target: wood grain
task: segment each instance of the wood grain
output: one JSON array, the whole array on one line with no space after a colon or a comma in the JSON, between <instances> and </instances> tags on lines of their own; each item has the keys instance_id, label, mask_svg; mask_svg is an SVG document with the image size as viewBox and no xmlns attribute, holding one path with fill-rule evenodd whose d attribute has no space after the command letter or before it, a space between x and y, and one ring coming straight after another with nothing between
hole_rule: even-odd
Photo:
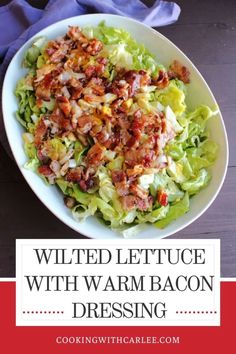
<instances>
[{"instance_id":1,"label":"wood grain","mask_svg":"<svg viewBox=\"0 0 236 354\"><path fill-rule=\"evenodd\" d=\"M182 12L179 20L176 24L158 29L184 51L197 66L209 84L218 101L222 111L228 133L230 149L230 158L227 178L219 195L207 212L191 225L170 238L221 238L221 274L225 277L236 277L236 144L236 98L235 94L236 90L236 1L232 0L225 1L221 0L216 1L212 0L175 1L181 6ZM7 155L1 146L0 147L0 248L0 277L14 276L15 238L84 238L63 224L46 209L36 197L23 179L14 162ZM43 6L47 1L29 1L39 7ZM154 1L143 1L151 5ZM0 1L1 6L8 1Z\"/></svg>"}]
</instances>

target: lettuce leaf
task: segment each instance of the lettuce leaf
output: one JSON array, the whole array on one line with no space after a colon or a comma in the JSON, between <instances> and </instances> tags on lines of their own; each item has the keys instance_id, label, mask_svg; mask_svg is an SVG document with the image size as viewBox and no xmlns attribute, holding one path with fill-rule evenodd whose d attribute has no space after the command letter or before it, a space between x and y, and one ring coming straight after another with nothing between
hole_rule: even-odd
<instances>
[{"instance_id":1,"label":"lettuce leaf","mask_svg":"<svg viewBox=\"0 0 236 354\"><path fill-rule=\"evenodd\" d=\"M41 36L35 40L30 48L26 51L24 59L23 64L26 68L29 68L36 67L38 58L41 53L43 46L45 42L45 37Z\"/></svg>"},{"instance_id":2,"label":"lettuce leaf","mask_svg":"<svg viewBox=\"0 0 236 354\"><path fill-rule=\"evenodd\" d=\"M175 81L171 81L169 85L165 88L161 90L157 90L155 93L155 96L158 102L159 102L165 107L169 106L172 110L176 116L177 118L183 114L184 111L185 113L186 107L185 100L185 96L184 92L177 87Z\"/></svg>"},{"instance_id":3,"label":"lettuce leaf","mask_svg":"<svg viewBox=\"0 0 236 354\"><path fill-rule=\"evenodd\" d=\"M188 191L189 195L196 194L201 189L207 185L210 179L210 177L209 172L205 169L201 169L197 175L196 177L192 178L185 182L181 184L181 188L186 191Z\"/></svg>"},{"instance_id":4,"label":"lettuce leaf","mask_svg":"<svg viewBox=\"0 0 236 354\"><path fill-rule=\"evenodd\" d=\"M185 193L184 197L180 201L175 204L171 206L170 205L169 211L166 216L166 217L161 220L157 221L154 225L159 228L163 229L164 228L173 221L184 215L189 209L189 197L188 193Z\"/></svg>"}]
</instances>

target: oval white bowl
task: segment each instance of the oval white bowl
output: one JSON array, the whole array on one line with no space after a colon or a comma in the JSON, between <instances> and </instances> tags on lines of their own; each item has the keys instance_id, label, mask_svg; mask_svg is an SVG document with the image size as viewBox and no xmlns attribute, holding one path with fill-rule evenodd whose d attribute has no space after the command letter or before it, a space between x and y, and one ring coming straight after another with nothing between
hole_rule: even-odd
<instances>
[{"instance_id":1,"label":"oval white bowl","mask_svg":"<svg viewBox=\"0 0 236 354\"><path fill-rule=\"evenodd\" d=\"M47 186L39 176L23 167L27 159L23 149L22 137L23 129L14 117L18 107L14 93L17 80L24 76L26 72L21 65L24 54L27 49L38 36L47 36L49 40L55 38L65 33L69 25L79 26L98 25L100 21L105 20L107 25L123 28L130 32L137 41L144 44L155 56L159 62L168 66L175 58L188 67L191 73L191 82L188 86L188 93L187 100L188 106L192 109L201 104L205 104L211 107L215 107L217 103L209 87L199 72L186 55L164 36L151 28L131 19L114 15L102 14L94 14L74 17L58 22L46 28L38 33L33 37L16 53L9 66L4 80L2 96L2 103L4 122L7 135L11 149L19 168L29 185L37 196L51 212L67 225L76 231L87 236L94 238L121 238L120 234L111 230L107 227L103 225L94 217L90 217L83 223L79 223L73 219L71 212L63 203L63 196L55 186ZM226 132L221 112L209 122L209 129L213 138L219 145L219 153L218 158L212 169L212 179L209 185L191 200L190 211L161 231L153 226L149 226L134 238L162 238L171 235L187 226L203 214L212 203L221 189L226 173L228 162L228 144Z\"/></svg>"}]
</instances>

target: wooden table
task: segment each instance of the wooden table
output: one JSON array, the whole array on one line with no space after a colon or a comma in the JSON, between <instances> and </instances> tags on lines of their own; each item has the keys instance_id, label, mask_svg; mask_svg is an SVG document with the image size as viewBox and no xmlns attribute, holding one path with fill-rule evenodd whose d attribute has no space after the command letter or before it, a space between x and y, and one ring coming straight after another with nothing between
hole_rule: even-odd
<instances>
[{"instance_id":1,"label":"wooden table","mask_svg":"<svg viewBox=\"0 0 236 354\"><path fill-rule=\"evenodd\" d=\"M236 20L236 0L225 0L176 0L182 10L180 18L176 24L157 29L171 40L190 57L205 77L217 99L222 111L228 133L230 149L230 157L227 177L222 190L216 200L204 215L184 230L171 237L176 239L185 238L221 238L221 267L222 277L236 277L236 144ZM14 276L15 238L84 238L66 226L50 213L42 203L38 200L22 177L15 164L7 155L0 145L0 224L1 228L0 235L0 277ZM30 1L41 8L47 1ZM9 1L0 1L1 6ZM152 0L145 2L151 4Z\"/></svg>"}]
</instances>

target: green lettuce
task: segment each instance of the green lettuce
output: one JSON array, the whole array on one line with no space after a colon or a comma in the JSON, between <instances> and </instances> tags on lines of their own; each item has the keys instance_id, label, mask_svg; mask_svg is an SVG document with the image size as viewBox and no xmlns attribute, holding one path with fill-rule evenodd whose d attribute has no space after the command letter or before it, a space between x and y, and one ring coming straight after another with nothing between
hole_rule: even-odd
<instances>
[{"instance_id":1,"label":"green lettuce","mask_svg":"<svg viewBox=\"0 0 236 354\"><path fill-rule=\"evenodd\" d=\"M185 214L189 209L189 197L187 192L184 197L180 201L175 204L171 206L170 205L169 211L166 216L166 217L158 221L154 224L155 226L162 229L164 228L172 222Z\"/></svg>"},{"instance_id":2,"label":"green lettuce","mask_svg":"<svg viewBox=\"0 0 236 354\"><path fill-rule=\"evenodd\" d=\"M38 58L42 52L42 49L45 42L45 37L42 36L42 37L37 38L33 43L31 47L26 51L24 59L23 64L26 68L29 68L36 67Z\"/></svg>"}]
</instances>

